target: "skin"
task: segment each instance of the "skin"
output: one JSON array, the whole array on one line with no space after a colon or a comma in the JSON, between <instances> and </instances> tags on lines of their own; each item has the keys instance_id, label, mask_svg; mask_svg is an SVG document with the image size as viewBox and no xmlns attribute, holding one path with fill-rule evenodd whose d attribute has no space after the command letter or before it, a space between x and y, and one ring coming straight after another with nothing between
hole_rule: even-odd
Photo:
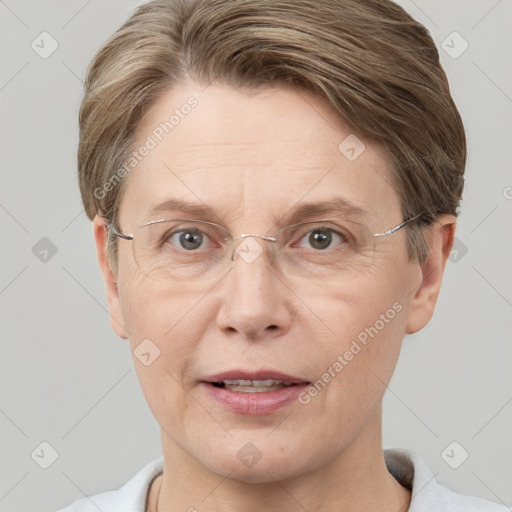
<instances>
[{"instance_id":1,"label":"skin","mask_svg":"<svg viewBox=\"0 0 512 512\"><path fill-rule=\"evenodd\" d=\"M132 351L148 337L162 352L149 367L133 359L145 398L161 428L165 472L151 485L147 510L173 511L257 511L266 510L295 511L407 511L411 495L387 471L382 453L380 404L395 367L404 336L422 329L432 316L453 240L456 218L444 214L426 235L431 254L423 266L407 257L406 228L377 241L375 256L366 271L352 280L334 279L329 282L287 277L270 265L269 251L250 264L237 257L230 271L209 290L185 283L171 284L144 275L136 265L131 242L119 239L119 260L112 271L106 252L104 220L98 216L93 220L99 263L104 277L113 328L119 337L128 338ZM128 235L147 218L150 208L171 197L209 205L219 217L204 220L223 221L233 234L248 233L272 234L277 220L303 201L323 201L339 194L365 209L364 221L378 233L402 223L400 197L391 185L392 173L383 149L360 136L367 149L352 163L337 148L355 130L338 118L321 98L287 88L268 88L248 93L215 83L205 88L189 82L166 92L149 110L138 128L136 147L173 111L194 95L199 105L136 166L127 179L117 224ZM397 302L403 309L306 405L294 401L268 416L247 416L228 411L202 391L199 381L206 375L234 368L256 369L273 368L315 383L350 346L352 341ZM246 467L236 454L248 441L257 447L262 457L253 467Z\"/></svg>"}]
</instances>

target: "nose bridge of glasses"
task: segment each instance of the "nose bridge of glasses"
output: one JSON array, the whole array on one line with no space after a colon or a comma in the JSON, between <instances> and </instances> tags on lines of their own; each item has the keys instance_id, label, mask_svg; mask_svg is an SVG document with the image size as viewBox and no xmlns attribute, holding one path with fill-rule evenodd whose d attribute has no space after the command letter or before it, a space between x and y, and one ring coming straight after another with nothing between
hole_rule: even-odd
<instances>
[{"instance_id":1,"label":"nose bridge of glasses","mask_svg":"<svg viewBox=\"0 0 512 512\"><path fill-rule=\"evenodd\" d=\"M254 240L251 242L252 238L258 238L272 242L276 242L278 238L265 235L247 233L243 233L232 240L233 248L231 256L231 260L234 261L236 252L241 252L243 259L247 262L253 262L263 251L263 247ZM248 239L246 243L244 243L244 239ZM241 238L242 242L237 243Z\"/></svg>"}]
</instances>

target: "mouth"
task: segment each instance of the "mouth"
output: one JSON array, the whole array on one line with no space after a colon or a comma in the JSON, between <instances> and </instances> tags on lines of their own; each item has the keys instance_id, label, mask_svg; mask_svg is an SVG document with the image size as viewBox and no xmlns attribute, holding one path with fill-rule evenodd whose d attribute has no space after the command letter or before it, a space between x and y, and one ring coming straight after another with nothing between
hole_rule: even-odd
<instances>
[{"instance_id":1,"label":"mouth","mask_svg":"<svg viewBox=\"0 0 512 512\"><path fill-rule=\"evenodd\" d=\"M282 407L293 402L301 392L311 383L307 380L272 370L265 370L254 372L239 370L234 370L206 377L200 382L209 396L222 406L240 414L253 415L264 415L273 413Z\"/></svg>"},{"instance_id":2,"label":"mouth","mask_svg":"<svg viewBox=\"0 0 512 512\"><path fill-rule=\"evenodd\" d=\"M270 379L264 380L235 380L227 379L222 381L212 382L211 384L217 388L226 389L233 392L250 393L260 393L273 391L296 385L294 383Z\"/></svg>"}]
</instances>

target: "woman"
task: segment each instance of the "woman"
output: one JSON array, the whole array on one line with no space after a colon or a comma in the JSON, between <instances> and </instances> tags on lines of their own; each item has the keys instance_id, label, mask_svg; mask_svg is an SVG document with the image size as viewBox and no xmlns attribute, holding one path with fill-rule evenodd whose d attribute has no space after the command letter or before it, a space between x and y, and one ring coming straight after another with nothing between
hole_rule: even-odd
<instances>
[{"instance_id":1,"label":"woman","mask_svg":"<svg viewBox=\"0 0 512 512\"><path fill-rule=\"evenodd\" d=\"M65 511L245 511L278 510L339 511L506 510L500 505L454 493L436 483L420 456L406 450L382 450L382 398L397 361L404 336L421 330L431 319L454 236L466 158L465 133L434 44L426 29L393 3L385 0L155 0L141 6L99 52L89 68L80 116L79 178L84 207L93 224L99 263L103 273L114 332L130 342L142 390L161 429L163 457L146 466L121 489L79 500Z\"/></svg>"}]
</instances>

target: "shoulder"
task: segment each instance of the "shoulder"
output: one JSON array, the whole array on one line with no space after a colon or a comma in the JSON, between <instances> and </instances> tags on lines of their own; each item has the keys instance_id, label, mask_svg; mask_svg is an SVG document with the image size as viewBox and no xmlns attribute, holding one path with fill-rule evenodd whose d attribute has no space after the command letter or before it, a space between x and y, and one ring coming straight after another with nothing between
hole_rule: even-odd
<instances>
[{"instance_id":1,"label":"shoulder","mask_svg":"<svg viewBox=\"0 0 512 512\"><path fill-rule=\"evenodd\" d=\"M457 493L437 483L434 476L421 457L413 451L397 449L386 449L384 453L387 467L391 474L403 485L411 490L412 497L409 512L510 512L509 507L480 498Z\"/></svg>"},{"instance_id":2,"label":"shoulder","mask_svg":"<svg viewBox=\"0 0 512 512\"><path fill-rule=\"evenodd\" d=\"M163 470L163 456L148 464L144 467L119 489L104 492L94 495L81 498L68 506L55 512L98 512L98 510L105 512L144 512L148 493L151 483Z\"/></svg>"}]
</instances>

